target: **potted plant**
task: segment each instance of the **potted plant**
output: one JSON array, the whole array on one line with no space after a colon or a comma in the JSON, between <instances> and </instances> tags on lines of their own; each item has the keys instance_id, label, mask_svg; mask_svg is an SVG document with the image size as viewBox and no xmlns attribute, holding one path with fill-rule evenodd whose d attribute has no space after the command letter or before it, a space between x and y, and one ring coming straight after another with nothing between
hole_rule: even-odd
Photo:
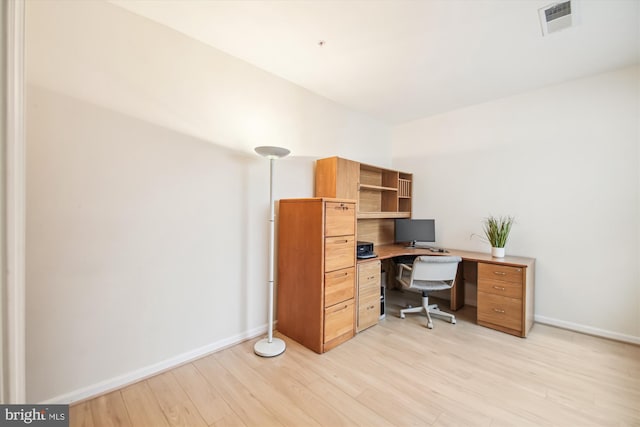
<instances>
[{"instance_id":1,"label":"potted plant","mask_svg":"<svg viewBox=\"0 0 640 427\"><path fill-rule=\"evenodd\" d=\"M491 253L493 257L503 258L505 254L505 246L510 233L514 218L510 216L502 216L498 217L494 216L489 216L483 220L483 230L486 238L492 247Z\"/></svg>"}]
</instances>

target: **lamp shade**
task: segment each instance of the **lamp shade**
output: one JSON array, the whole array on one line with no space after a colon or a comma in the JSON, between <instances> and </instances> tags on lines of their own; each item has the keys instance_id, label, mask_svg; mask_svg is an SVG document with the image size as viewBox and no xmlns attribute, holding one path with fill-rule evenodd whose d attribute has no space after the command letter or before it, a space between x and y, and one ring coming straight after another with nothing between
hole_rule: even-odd
<instances>
[{"instance_id":1,"label":"lamp shade","mask_svg":"<svg viewBox=\"0 0 640 427\"><path fill-rule=\"evenodd\" d=\"M260 146L255 148L255 152L262 156L266 157L270 159L276 159L285 157L290 154L290 150L281 147L269 146Z\"/></svg>"}]
</instances>

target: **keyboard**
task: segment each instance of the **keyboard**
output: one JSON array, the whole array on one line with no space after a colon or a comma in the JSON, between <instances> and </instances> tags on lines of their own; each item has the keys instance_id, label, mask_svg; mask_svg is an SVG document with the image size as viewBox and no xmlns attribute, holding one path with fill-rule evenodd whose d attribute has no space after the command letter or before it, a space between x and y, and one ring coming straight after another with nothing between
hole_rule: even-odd
<instances>
[{"instance_id":1,"label":"keyboard","mask_svg":"<svg viewBox=\"0 0 640 427\"><path fill-rule=\"evenodd\" d=\"M439 253L447 253L450 251L440 248L430 247L429 250L430 252Z\"/></svg>"}]
</instances>

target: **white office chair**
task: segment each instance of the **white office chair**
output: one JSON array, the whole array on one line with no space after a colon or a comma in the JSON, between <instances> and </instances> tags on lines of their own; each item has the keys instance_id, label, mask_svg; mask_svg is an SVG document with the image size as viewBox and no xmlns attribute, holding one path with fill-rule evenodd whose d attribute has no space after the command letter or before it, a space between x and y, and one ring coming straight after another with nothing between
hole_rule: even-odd
<instances>
[{"instance_id":1,"label":"white office chair","mask_svg":"<svg viewBox=\"0 0 640 427\"><path fill-rule=\"evenodd\" d=\"M431 315L447 319L454 325L456 320L454 315L441 311L436 304L429 305L428 296L428 292L451 289L454 284L459 262L461 258L457 256L420 256L415 258L412 266L405 264L399 264L399 269L397 279L403 287L412 290L417 290L422 292L422 307L405 308L400 311L400 318L405 319L405 313L418 313L425 312L428 320L426 325L429 329L433 328Z\"/></svg>"}]
</instances>

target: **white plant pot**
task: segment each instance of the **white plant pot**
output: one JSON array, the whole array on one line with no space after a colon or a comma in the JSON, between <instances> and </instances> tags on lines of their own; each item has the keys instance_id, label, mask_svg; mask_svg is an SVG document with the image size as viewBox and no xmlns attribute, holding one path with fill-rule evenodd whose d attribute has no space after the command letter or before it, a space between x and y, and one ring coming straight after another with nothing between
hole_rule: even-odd
<instances>
[{"instance_id":1,"label":"white plant pot","mask_svg":"<svg viewBox=\"0 0 640 427\"><path fill-rule=\"evenodd\" d=\"M491 253L492 257L499 258L503 258L505 255L505 248L503 247L500 248L496 247L492 247L491 249Z\"/></svg>"}]
</instances>

